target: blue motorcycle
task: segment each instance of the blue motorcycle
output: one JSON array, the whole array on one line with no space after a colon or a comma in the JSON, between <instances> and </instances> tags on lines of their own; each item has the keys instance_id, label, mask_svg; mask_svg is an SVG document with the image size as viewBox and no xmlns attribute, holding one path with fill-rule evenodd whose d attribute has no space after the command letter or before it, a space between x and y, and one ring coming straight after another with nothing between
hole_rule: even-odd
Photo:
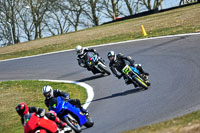
<instances>
[{"instance_id":1,"label":"blue motorcycle","mask_svg":"<svg viewBox=\"0 0 200 133\"><path fill-rule=\"evenodd\" d=\"M60 119L68 124L76 133L80 133L82 131L81 126L83 126L83 125L88 128L93 126L94 124L94 123L90 117L88 115L86 118L85 114L82 113L81 110L74 105L71 104L67 101L63 100L63 98L61 97L56 97L52 99L50 103L49 110L51 110L55 111Z\"/></svg>"}]
</instances>

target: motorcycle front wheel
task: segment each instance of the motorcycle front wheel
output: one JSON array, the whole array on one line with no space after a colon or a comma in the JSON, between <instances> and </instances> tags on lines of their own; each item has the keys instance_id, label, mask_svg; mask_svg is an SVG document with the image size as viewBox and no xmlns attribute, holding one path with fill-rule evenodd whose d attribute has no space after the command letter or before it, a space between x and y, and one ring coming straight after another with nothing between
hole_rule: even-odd
<instances>
[{"instance_id":1,"label":"motorcycle front wheel","mask_svg":"<svg viewBox=\"0 0 200 133\"><path fill-rule=\"evenodd\" d=\"M99 68L104 71L107 75L110 75L111 74L110 71L109 71L100 64L99 63Z\"/></svg>"},{"instance_id":2,"label":"motorcycle front wheel","mask_svg":"<svg viewBox=\"0 0 200 133\"><path fill-rule=\"evenodd\" d=\"M148 88L147 84L138 77L135 77L135 80L142 88L147 89L148 89Z\"/></svg>"},{"instance_id":3,"label":"motorcycle front wheel","mask_svg":"<svg viewBox=\"0 0 200 133\"><path fill-rule=\"evenodd\" d=\"M93 126L94 124L94 123L90 117L89 118L88 116L87 121L84 125L85 127L89 128Z\"/></svg>"},{"instance_id":4,"label":"motorcycle front wheel","mask_svg":"<svg viewBox=\"0 0 200 133\"><path fill-rule=\"evenodd\" d=\"M70 117L65 117L64 119L65 121L68 125L69 126L76 132L74 133L80 133L82 130L78 122L75 118L72 118L74 117L70 115Z\"/></svg>"}]
</instances>

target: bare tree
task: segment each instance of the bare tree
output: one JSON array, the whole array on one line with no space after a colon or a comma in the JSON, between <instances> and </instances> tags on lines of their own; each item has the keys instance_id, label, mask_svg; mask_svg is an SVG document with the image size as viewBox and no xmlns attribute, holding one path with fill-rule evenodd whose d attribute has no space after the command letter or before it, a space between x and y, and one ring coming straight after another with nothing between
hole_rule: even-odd
<instances>
[{"instance_id":1,"label":"bare tree","mask_svg":"<svg viewBox=\"0 0 200 133\"><path fill-rule=\"evenodd\" d=\"M82 21L81 22L81 17L84 9L83 8L85 3L81 0L68 0L68 5L67 9L70 11L69 14L69 21L70 23L73 27L76 32L78 30L78 26L82 25L83 24L85 23Z\"/></svg>"},{"instance_id":2,"label":"bare tree","mask_svg":"<svg viewBox=\"0 0 200 133\"><path fill-rule=\"evenodd\" d=\"M138 0L140 1L142 5L144 5L147 10L149 10L158 9L159 7L162 8L162 4L163 0Z\"/></svg>"},{"instance_id":3,"label":"bare tree","mask_svg":"<svg viewBox=\"0 0 200 133\"><path fill-rule=\"evenodd\" d=\"M41 38L42 38L42 32L44 27L43 23L44 17L47 12L50 8L56 1L50 0L30 0L26 1L26 4L30 7L32 20L33 20L34 29L35 35L34 34L34 39Z\"/></svg>"},{"instance_id":4,"label":"bare tree","mask_svg":"<svg viewBox=\"0 0 200 133\"><path fill-rule=\"evenodd\" d=\"M20 42L19 37L18 20L16 11L18 0L2 0L0 1L1 17L1 27L3 35L0 35L5 37L4 39L7 44L12 44ZM9 38L8 35L8 34L9 33L9 34ZM7 32L8 32L7 34L6 32Z\"/></svg>"},{"instance_id":5,"label":"bare tree","mask_svg":"<svg viewBox=\"0 0 200 133\"><path fill-rule=\"evenodd\" d=\"M52 6L50 10L46 13L44 21L45 21L44 23L47 28L48 32L52 35L63 34L68 32L70 28L69 17L68 19L69 14L69 10L67 8L67 4L66 0L57 0Z\"/></svg>"},{"instance_id":6,"label":"bare tree","mask_svg":"<svg viewBox=\"0 0 200 133\"><path fill-rule=\"evenodd\" d=\"M124 0L124 1L129 13L129 15L133 15L134 14L139 13L139 2L141 1L137 0Z\"/></svg>"},{"instance_id":7,"label":"bare tree","mask_svg":"<svg viewBox=\"0 0 200 133\"><path fill-rule=\"evenodd\" d=\"M122 7L122 3L121 5L120 0L103 0L103 3L102 3L104 6L104 12L105 10L104 14L109 18L112 18L113 20L120 16L120 15L124 15L122 14L124 13L120 12L120 8Z\"/></svg>"},{"instance_id":8,"label":"bare tree","mask_svg":"<svg viewBox=\"0 0 200 133\"><path fill-rule=\"evenodd\" d=\"M179 5L189 4L190 3L197 2L197 0L180 0Z\"/></svg>"},{"instance_id":9,"label":"bare tree","mask_svg":"<svg viewBox=\"0 0 200 133\"><path fill-rule=\"evenodd\" d=\"M30 14L31 14L31 12L30 8L23 0L19 0L17 11L19 17L19 21L18 25L21 32L20 37L21 38L24 40L25 40L29 41L35 39L33 38L34 34L34 26L32 18Z\"/></svg>"},{"instance_id":10,"label":"bare tree","mask_svg":"<svg viewBox=\"0 0 200 133\"><path fill-rule=\"evenodd\" d=\"M98 26L100 22L101 12L103 7L100 1L101 0L85 0L85 5L84 12L85 16L89 19L87 20L91 22L93 26Z\"/></svg>"}]
</instances>

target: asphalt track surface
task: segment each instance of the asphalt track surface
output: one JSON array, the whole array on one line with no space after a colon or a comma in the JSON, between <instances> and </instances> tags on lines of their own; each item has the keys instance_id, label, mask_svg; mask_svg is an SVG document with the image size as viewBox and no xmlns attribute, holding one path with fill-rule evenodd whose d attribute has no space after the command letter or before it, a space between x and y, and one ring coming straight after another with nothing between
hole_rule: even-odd
<instances>
[{"instance_id":1,"label":"asphalt track surface","mask_svg":"<svg viewBox=\"0 0 200 133\"><path fill-rule=\"evenodd\" d=\"M200 108L200 61L200 34L196 35L189 35L137 41L122 43L115 45L111 45L96 47L96 49L99 53L106 61L108 66L108 61L106 56L108 51L113 50L118 53L119 52L129 55L138 63L142 64L143 68L150 73L150 81L152 84L148 90L144 91L135 90L133 85L126 86L122 78L119 80L112 75L103 77L97 74L95 76L90 72L78 66L75 55L75 51L71 51L52 54L29 58L0 62L0 80L43 79L66 80L70 80L84 82L92 86L95 94L93 100L88 109L95 123L94 127L82 130L85 133L119 133L123 131L162 121L191 112Z\"/></svg>"}]
</instances>

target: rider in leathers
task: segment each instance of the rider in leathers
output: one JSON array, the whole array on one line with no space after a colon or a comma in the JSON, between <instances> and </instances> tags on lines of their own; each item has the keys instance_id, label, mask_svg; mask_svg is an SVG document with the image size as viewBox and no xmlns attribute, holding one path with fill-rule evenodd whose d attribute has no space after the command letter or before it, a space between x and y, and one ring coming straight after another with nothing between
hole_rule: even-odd
<instances>
[{"instance_id":1,"label":"rider in leathers","mask_svg":"<svg viewBox=\"0 0 200 133\"><path fill-rule=\"evenodd\" d=\"M134 64L135 61L133 59L132 60L130 56L124 56L123 54L119 53L120 54L115 54L114 51L111 51L107 53L109 54L107 55L109 60L110 61L109 66L114 75L119 79L123 76L124 79L126 84L130 84L131 83L126 76L122 73L122 69L126 66L126 61L128 61L130 66L134 66L133 67L135 66L140 72L142 74L146 75L146 77L149 75L146 71L145 73L140 64ZM136 86L138 85L134 84L135 87L138 87ZM117 73L119 72L120 74Z\"/></svg>"},{"instance_id":2,"label":"rider in leathers","mask_svg":"<svg viewBox=\"0 0 200 133\"><path fill-rule=\"evenodd\" d=\"M21 122L23 126L25 123L24 115L25 116L27 114L32 113L36 113L39 117L43 117L45 116L49 119L54 121L62 128L66 127L67 125L66 123L60 120L57 116L55 112L51 111L47 113L44 111L46 110L38 107L28 107L26 103L22 102L23 103L19 103L16 107L16 110L20 117L21 117Z\"/></svg>"},{"instance_id":3,"label":"rider in leathers","mask_svg":"<svg viewBox=\"0 0 200 133\"><path fill-rule=\"evenodd\" d=\"M65 100L66 100L73 105L74 105L79 108L80 108L80 109L86 116L88 115L88 111L81 106L81 103L79 99L70 99L70 95L69 94L64 92L61 90L57 89L53 90L54 89L50 86L47 85L42 88L42 92L45 97L45 104L49 109L50 105L51 101L52 103L52 98L60 96L61 97Z\"/></svg>"},{"instance_id":4,"label":"rider in leathers","mask_svg":"<svg viewBox=\"0 0 200 133\"><path fill-rule=\"evenodd\" d=\"M96 50L95 49L83 48L82 46L78 45L77 47L76 45L75 51L76 49L77 59L79 66L86 68L87 68L88 71L92 71L94 75L95 74L98 72L94 69L90 69L88 66L87 61L87 57L88 59L87 54L88 52L92 52L98 56L100 55L96 52ZM103 59L99 57L100 61L103 63L104 63Z\"/></svg>"}]
</instances>

